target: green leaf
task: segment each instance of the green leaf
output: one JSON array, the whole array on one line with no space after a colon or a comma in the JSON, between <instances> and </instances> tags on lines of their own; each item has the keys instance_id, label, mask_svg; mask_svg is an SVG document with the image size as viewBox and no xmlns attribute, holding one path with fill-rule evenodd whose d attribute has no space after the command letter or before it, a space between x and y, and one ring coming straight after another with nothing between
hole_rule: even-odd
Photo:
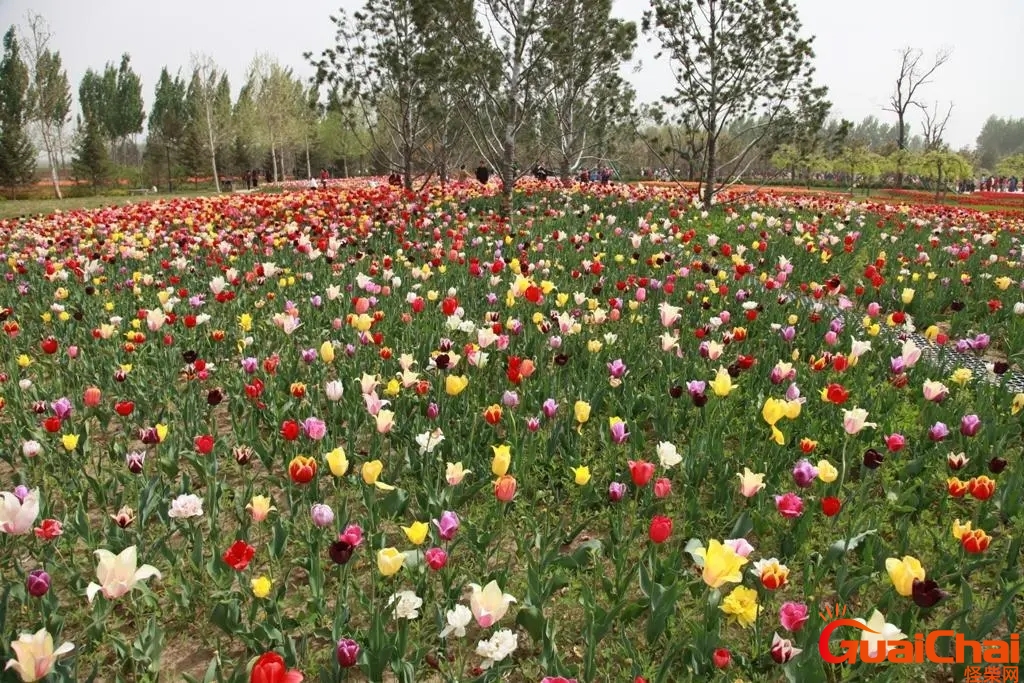
<instances>
[{"instance_id":1,"label":"green leaf","mask_svg":"<svg viewBox=\"0 0 1024 683\"><path fill-rule=\"evenodd\" d=\"M524 606L518 610L517 614L516 623L526 630L537 644L543 642L547 622L542 610L534 606Z\"/></svg>"}]
</instances>

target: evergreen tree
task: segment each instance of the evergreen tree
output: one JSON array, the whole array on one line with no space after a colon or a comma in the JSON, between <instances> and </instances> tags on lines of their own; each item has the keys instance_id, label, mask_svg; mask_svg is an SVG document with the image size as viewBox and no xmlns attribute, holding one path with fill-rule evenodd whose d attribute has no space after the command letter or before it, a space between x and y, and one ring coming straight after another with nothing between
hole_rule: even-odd
<instances>
[{"instance_id":1,"label":"evergreen tree","mask_svg":"<svg viewBox=\"0 0 1024 683\"><path fill-rule=\"evenodd\" d=\"M29 111L27 96L29 84L28 70L20 55L19 47L13 26L3 37L3 56L0 62L0 184L11 188L34 181L36 162L36 155L27 130Z\"/></svg>"},{"instance_id":2,"label":"evergreen tree","mask_svg":"<svg viewBox=\"0 0 1024 683\"><path fill-rule=\"evenodd\" d=\"M177 161L180 147L184 141L188 119L185 101L186 88L183 79L179 76L172 78L165 66L161 72L156 88L153 105L149 121L149 147L158 150L167 175L168 191L173 191L174 166Z\"/></svg>"},{"instance_id":3,"label":"evergreen tree","mask_svg":"<svg viewBox=\"0 0 1024 683\"><path fill-rule=\"evenodd\" d=\"M106 140L101 122L95 118L78 118L78 139L74 149L73 168L76 176L85 178L89 180L95 194L98 188L107 178L110 172L110 163L106 145Z\"/></svg>"}]
</instances>

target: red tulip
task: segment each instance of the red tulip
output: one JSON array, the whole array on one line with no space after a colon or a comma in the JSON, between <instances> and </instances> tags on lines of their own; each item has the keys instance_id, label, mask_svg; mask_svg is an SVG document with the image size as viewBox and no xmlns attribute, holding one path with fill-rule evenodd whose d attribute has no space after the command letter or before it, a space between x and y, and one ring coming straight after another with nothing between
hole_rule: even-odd
<instances>
[{"instance_id":1,"label":"red tulip","mask_svg":"<svg viewBox=\"0 0 1024 683\"><path fill-rule=\"evenodd\" d=\"M628 461L631 477L634 484L638 487L644 487L650 482L655 472L655 464L644 461Z\"/></svg>"},{"instance_id":2,"label":"red tulip","mask_svg":"<svg viewBox=\"0 0 1024 683\"><path fill-rule=\"evenodd\" d=\"M130 401L120 401L115 404L114 410L120 417L127 417L131 415L134 410L134 403Z\"/></svg>"},{"instance_id":3,"label":"red tulip","mask_svg":"<svg viewBox=\"0 0 1024 683\"><path fill-rule=\"evenodd\" d=\"M302 683L304 677L302 673L296 670L288 670L282 657L275 652L269 652L260 656L253 667L250 677L250 683Z\"/></svg>"},{"instance_id":4,"label":"red tulip","mask_svg":"<svg viewBox=\"0 0 1024 683\"><path fill-rule=\"evenodd\" d=\"M657 544L661 544L667 540L671 534L672 530L672 520L666 516L654 516L650 524L649 531L649 537L651 541Z\"/></svg>"},{"instance_id":5,"label":"red tulip","mask_svg":"<svg viewBox=\"0 0 1024 683\"><path fill-rule=\"evenodd\" d=\"M821 508L824 515L828 517L832 517L839 513L841 509L841 502L838 498L829 496L831 497L826 497L821 500Z\"/></svg>"},{"instance_id":6,"label":"red tulip","mask_svg":"<svg viewBox=\"0 0 1024 683\"><path fill-rule=\"evenodd\" d=\"M194 447L198 454L205 455L211 453L214 447L214 437L211 435L201 435L194 438Z\"/></svg>"},{"instance_id":7,"label":"red tulip","mask_svg":"<svg viewBox=\"0 0 1024 683\"><path fill-rule=\"evenodd\" d=\"M255 548L243 540L237 540L222 556L223 561L232 568L237 571L243 571L249 564L255 554Z\"/></svg>"},{"instance_id":8,"label":"red tulip","mask_svg":"<svg viewBox=\"0 0 1024 683\"><path fill-rule=\"evenodd\" d=\"M288 441L293 441L297 439L300 433L300 425L294 420L287 420L282 423L280 430L280 433L283 438Z\"/></svg>"},{"instance_id":9,"label":"red tulip","mask_svg":"<svg viewBox=\"0 0 1024 683\"><path fill-rule=\"evenodd\" d=\"M58 351L59 347L58 341L53 336L48 337L41 342L41 347L44 353L50 355L54 354Z\"/></svg>"},{"instance_id":10,"label":"red tulip","mask_svg":"<svg viewBox=\"0 0 1024 683\"><path fill-rule=\"evenodd\" d=\"M289 475L293 482L299 484L307 484L315 477L317 470L317 464L316 460L310 457L300 455L293 458L289 465Z\"/></svg>"}]
</instances>

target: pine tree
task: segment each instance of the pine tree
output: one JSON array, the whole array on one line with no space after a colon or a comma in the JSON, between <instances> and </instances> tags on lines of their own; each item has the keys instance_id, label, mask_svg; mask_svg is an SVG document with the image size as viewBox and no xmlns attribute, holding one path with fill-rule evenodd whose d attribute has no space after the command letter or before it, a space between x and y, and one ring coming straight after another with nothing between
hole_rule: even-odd
<instances>
[{"instance_id":1,"label":"pine tree","mask_svg":"<svg viewBox=\"0 0 1024 683\"><path fill-rule=\"evenodd\" d=\"M36 155L27 130L29 111L27 96L29 84L28 70L21 57L13 26L3 37L3 56L0 62L0 185L11 188L34 181L36 166Z\"/></svg>"},{"instance_id":2,"label":"pine tree","mask_svg":"<svg viewBox=\"0 0 1024 683\"><path fill-rule=\"evenodd\" d=\"M101 123L96 117L84 119L78 118L78 139L74 149L73 168L76 176L87 178L91 183L94 195L98 188L107 178L110 172L110 161L107 150L105 138Z\"/></svg>"}]
</instances>

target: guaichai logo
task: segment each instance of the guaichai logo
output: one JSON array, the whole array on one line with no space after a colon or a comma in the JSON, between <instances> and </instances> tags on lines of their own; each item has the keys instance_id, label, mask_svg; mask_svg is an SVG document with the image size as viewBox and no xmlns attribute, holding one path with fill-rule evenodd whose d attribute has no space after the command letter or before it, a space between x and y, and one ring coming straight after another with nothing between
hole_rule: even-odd
<instances>
[{"instance_id":1,"label":"guaichai logo","mask_svg":"<svg viewBox=\"0 0 1024 683\"><path fill-rule=\"evenodd\" d=\"M888 629L881 615L876 612L880 624L875 624L875 616L867 622L846 617L847 609L844 605L830 607L818 615L827 623L820 636L818 647L820 655L825 662L833 664L864 662L873 663L919 664L924 662L970 664L1019 664L1019 633L1011 634L1007 640L969 640L953 630L938 630L923 634L915 634L911 639L897 631L887 637L886 632L896 629L890 625ZM840 640L841 654L834 654L829 647L832 634L841 627L849 627L863 632L860 640ZM936 645L941 638L953 638L952 656L939 654Z\"/></svg>"}]
</instances>

